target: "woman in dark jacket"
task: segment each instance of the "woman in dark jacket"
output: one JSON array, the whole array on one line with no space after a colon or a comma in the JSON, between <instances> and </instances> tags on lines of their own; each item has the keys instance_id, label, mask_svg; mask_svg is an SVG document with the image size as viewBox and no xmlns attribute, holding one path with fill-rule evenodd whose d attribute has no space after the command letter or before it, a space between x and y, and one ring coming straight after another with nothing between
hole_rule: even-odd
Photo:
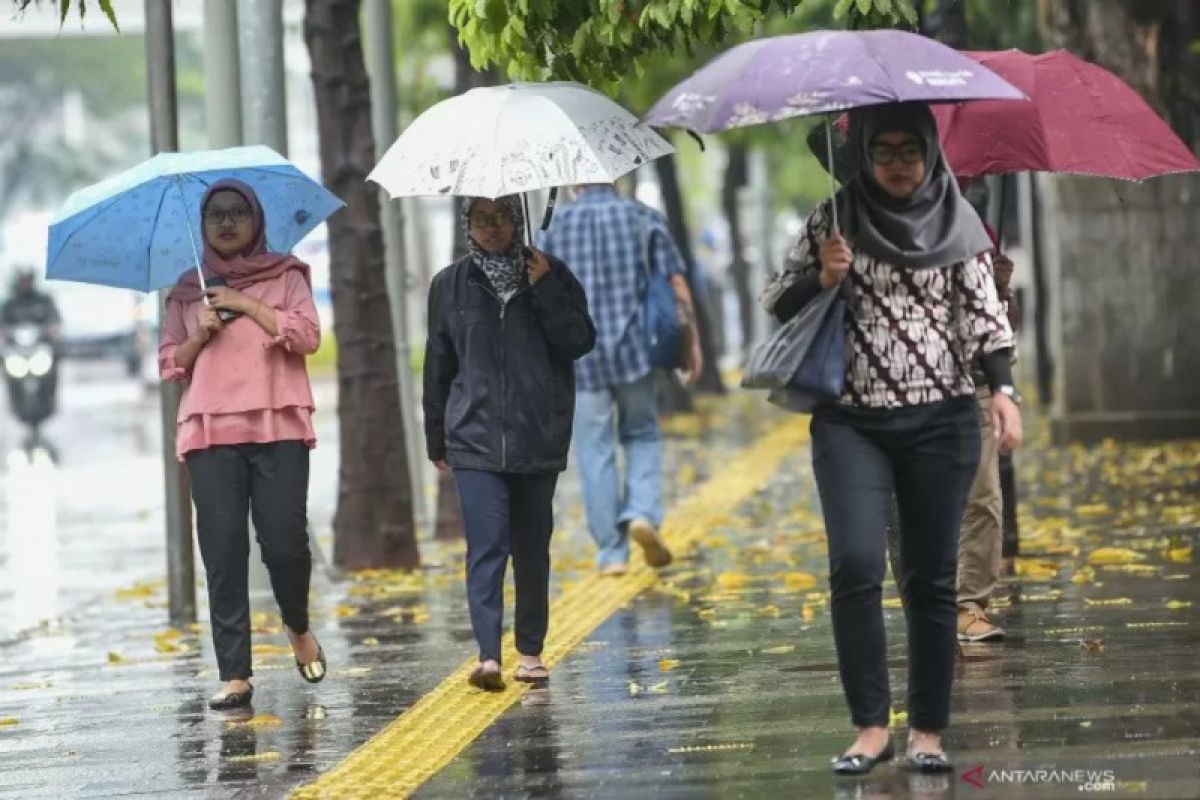
<instances>
[{"instance_id":1,"label":"woman in dark jacket","mask_svg":"<svg viewBox=\"0 0 1200 800\"><path fill-rule=\"evenodd\" d=\"M436 275L430 289L424 383L424 407L428 456L439 469L452 469L459 494L467 541L467 589L472 625L479 647L479 663L468 679L473 686L493 692L505 688L500 673L504 573L511 553L516 587L515 632L519 663L514 680L543 684L550 676L540 657L548 624L549 547L553 524L552 502L558 475L566 467L574 409L574 361L593 349L595 332L581 285L562 262L522 245L523 215L518 197L508 196L495 201L473 197L462 204L470 254Z\"/></svg>"},{"instance_id":2,"label":"woman in dark jacket","mask_svg":"<svg viewBox=\"0 0 1200 800\"><path fill-rule=\"evenodd\" d=\"M847 238L832 227L828 205L814 212L786 270L771 283L761 301L782 320L790 318L819 293L849 280L852 290L846 322L848 358L844 396L815 410L812 423L813 457L829 545L832 620L842 684L859 737L833 764L834 772L859 775L895 755L888 734L890 699L881 598L890 497L895 493L901 517L901 586L907 615L909 666L909 766L924 772L952 770L939 739L948 722L956 638L956 571L958 531L981 448L971 364L978 356L992 391L994 428L1002 450L1018 446L1022 433L1009 362L1014 339L994 282L989 239L977 214L963 199L941 153L934 118L925 104L893 104L852 111L850 134L857 172L835 199Z\"/></svg>"}]
</instances>

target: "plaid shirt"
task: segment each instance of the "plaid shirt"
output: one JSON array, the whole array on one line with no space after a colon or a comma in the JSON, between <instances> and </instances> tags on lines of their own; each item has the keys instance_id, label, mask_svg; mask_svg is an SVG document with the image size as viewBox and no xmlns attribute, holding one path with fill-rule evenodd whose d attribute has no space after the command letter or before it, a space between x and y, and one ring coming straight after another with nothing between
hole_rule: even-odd
<instances>
[{"instance_id":1,"label":"plaid shirt","mask_svg":"<svg viewBox=\"0 0 1200 800\"><path fill-rule=\"evenodd\" d=\"M671 238L664 215L643 204L623 197L610 187L589 187L571 204L557 211L549 230L539 233L537 247L563 260L583 285L597 332L597 343L593 351L575 363L577 388L582 391L596 391L637 381L652 370L642 319L642 310L646 289L645 249L649 237L651 262L657 270L671 276L685 274L684 262Z\"/></svg>"}]
</instances>

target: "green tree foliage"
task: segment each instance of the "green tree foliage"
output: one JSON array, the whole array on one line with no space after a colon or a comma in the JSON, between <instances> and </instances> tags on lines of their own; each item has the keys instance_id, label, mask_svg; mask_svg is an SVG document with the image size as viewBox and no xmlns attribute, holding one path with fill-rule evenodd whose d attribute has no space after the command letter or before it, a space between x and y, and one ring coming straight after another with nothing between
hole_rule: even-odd
<instances>
[{"instance_id":1,"label":"green tree foliage","mask_svg":"<svg viewBox=\"0 0 1200 800\"><path fill-rule=\"evenodd\" d=\"M752 34L771 12L789 15L815 0L577 0L568 3L555 0L449 0L450 19L478 69L494 64L504 69L512 80L574 79L613 93L625 75L646 75L648 63L662 54L693 56L697 49L709 45L725 46ZM836 19L845 18L852 27L883 27L895 25L916 25L917 15L912 0L837 0L833 12Z\"/></svg>"},{"instance_id":2,"label":"green tree foliage","mask_svg":"<svg viewBox=\"0 0 1200 800\"><path fill-rule=\"evenodd\" d=\"M45 0L59 8L60 22L65 24L73 6L77 9L81 22L85 17L89 8L88 0L60 0ZM119 25L111 0L96 0L96 3L114 28L119 30ZM31 5L38 5L44 0L12 0L18 11L23 11Z\"/></svg>"}]
</instances>

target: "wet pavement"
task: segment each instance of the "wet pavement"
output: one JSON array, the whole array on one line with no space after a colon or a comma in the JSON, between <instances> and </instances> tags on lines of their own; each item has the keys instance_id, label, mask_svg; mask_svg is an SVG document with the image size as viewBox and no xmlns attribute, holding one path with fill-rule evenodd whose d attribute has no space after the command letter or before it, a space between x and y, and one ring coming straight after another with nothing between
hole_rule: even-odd
<instances>
[{"instance_id":1,"label":"wet pavement","mask_svg":"<svg viewBox=\"0 0 1200 800\"><path fill-rule=\"evenodd\" d=\"M832 780L827 760L851 739L833 657L823 540L806 448L788 456L762 492L712 518L696 549L664 574L657 585L605 621L556 667L550 688L527 692L417 792L421 797L795 797L799 798L1074 797L1084 793L1064 770L1112 771L1113 797L1200 798L1200 592L1193 555L1200 531L1200 443L1057 449L1038 436L1019 462L1024 556L1001 590L996 616L1010 633L1005 643L963 647L948 745L963 775L914 778L889 765L863 781ZM115 379L106 391L127 399L64 415L63 438L85 438L90 455L65 453L53 476L4 468L5 591L35 565L43 579L25 582L19 602L0 593L0 611L55 603L48 622L0 643L0 797L279 797L325 773L453 672L473 651L461 582L462 548L425 546L426 569L418 575L366 574L347 581L322 571L313 582L313 626L330 659L331 676L318 687L301 682L267 597L255 601L256 695L252 714L214 715L203 702L217 687L206 625L174 632L165 623L157 461L154 406ZM735 396L668 423L668 492L674 503L731 464L731 455L782 420L755 398ZM568 471L559 494L554 595L589 591L591 545L583 529L575 474ZM904 664L902 609L889 585L887 616L898 734L902 736ZM318 422L326 461L314 462L314 528L322 534L330 508L315 484L336 473L330 411ZM54 490L54 546L12 533L47 521L22 500L39 485ZM121 482L154 490L113 496L113 464L104 451L127 453L138 435L146 439L146 452L121 460ZM107 490L80 490L90 476ZM413 753L396 752L394 764L418 759Z\"/></svg>"}]
</instances>

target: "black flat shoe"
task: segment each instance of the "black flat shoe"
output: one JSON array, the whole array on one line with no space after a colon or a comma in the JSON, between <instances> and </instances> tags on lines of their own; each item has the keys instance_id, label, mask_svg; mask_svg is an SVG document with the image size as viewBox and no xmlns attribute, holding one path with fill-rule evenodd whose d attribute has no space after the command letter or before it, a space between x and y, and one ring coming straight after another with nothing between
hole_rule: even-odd
<instances>
[{"instance_id":1,"label":"black flat shoe","mask_svg":"<svg viewBox=\"0 0 1200 800\"><path fill-rule=\"evenodd\" d=\"M891 761L895 756L895 747L890 739L883 749L874 757L859 754L851 755L843 755L832 760L831 767L834 773L840 775L867 775L877 764Z\"/></svg>"},{"instance_id":2,"label":"black flat shoe","mask_svg":"<svg viewBox=\"0 0 1200 800\"><path fill-rule=\"evenodd\" d=\"M327 664L323 651L318 642L318 655L316 661L305 664L301 664L297 659L296 666L303 679L308 682L313 684L321 682L325 677L327 669Z\"/></svg>"},{"instance_id":3,"label":"black flat shoe","mask_svg":"<svg viewBox=\"0 0 1200 800\"><path fill-rule=\"evenodd\" d=\"M241 708L250 705L253 695L253 685L247 691L241 692L222 692L210 698L208 702L210 709L217 711L221 711Z\"/></svg>"},{"instance_id":4,"label":"black flat shoe","mask_svg":"<svg viewBox=\"0 0 1200 800\"><path fill-rule=\"evenodd\" d=\"M919 753L907 755L905 761L906 768L911 771L926 774L942 774L952 772L954 768L952 763L944 753Z\"/></svg>"}]
</instances>

